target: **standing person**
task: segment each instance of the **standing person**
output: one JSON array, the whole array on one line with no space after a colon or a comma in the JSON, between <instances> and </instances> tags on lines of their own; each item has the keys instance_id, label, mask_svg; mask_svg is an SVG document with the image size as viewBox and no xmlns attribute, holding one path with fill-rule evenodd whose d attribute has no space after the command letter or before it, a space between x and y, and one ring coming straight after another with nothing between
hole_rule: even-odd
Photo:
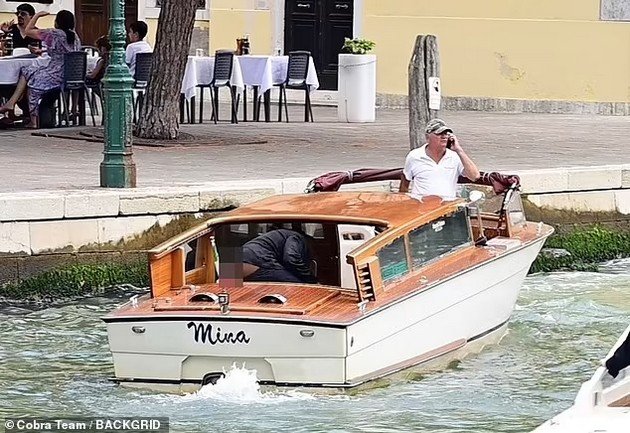
<instances>
[{"instance_id":1,"label":"standing person","mask_svg":"<svg viewBox=\"0 0 630 433\"><path fill-rule=\"evenodd\" d=\"M427 141L425 145L409 152L406 159L400 186L400 192L408 192L410 183L412 183L411 196L417 199L430 195L440 196L444 200L452 200L456 198L458 177L463 174L472 181L477 180L480 175L479 171L473 161L467 156L450 127L441 119L432 119L426 124L425 132Z\"/></svg>"},{"instance_id":2,"label":"standing person","mask_svg":"<svg viewBox=\"0 0 630 433\"><path fill-rule=\"evenodd\" d=\"M0 30L6 34L12 34L13 48L28 48L32 50L39 48L40 43L39 39L26 35L26 28L29 23L35 14L35 10L32 5L25 3L16 7L17 24L12 20L4 23L0 25Z\"/></svg>"},{"instance_id":3,"label":"standing person","mask_svg":"<svg viewBox=\"0 0 630 433\"><path fill-rule=\"evenodd\" d=\"M317 281L312 268L307 236L295 231L287 229L276 229L257 237L244 244L242 252L244 280L249 281L282 282L309 283L316 283Z\"/></svg>"},{"instance_id":4,"label":"standing person","mask_svg":"<svg viewBox=\"0 0 630 433\"><path fill-rule=\"evenodd\" d=\"M34 65L21 68L19 81L15 91L9 100L0 109L0 113L8 113L9 117L13 114L14 107L23 94L28 94L29 111L32 127L38 128L38 111L39 103L44 93L61 86L63 79L64 53L80 50L81 44L78 36L74 30L75 22L74 16L69 10L60 10L55 17L55 29L36 29L35 24L40 17L50 14L44 11L36 13L26 28L26 35L41 40L46 44L48 53L51 59L47 65Z\"/></svg>"},{"instance_id":5,"label":"standing person","mask_svg":"<svg viewBox=\"0 0 630 433\"><path fill-rule=\"evenodd\" d=\"M151 47L144 39L148 31L148 27L146 23L142 21L136 21L130 25L128 35L130 43L127 45L126 52L126 63L129 67L132 78L135 74L136 56L138 53L151 52L153 51Z\"/></svg>"}]
</instances>

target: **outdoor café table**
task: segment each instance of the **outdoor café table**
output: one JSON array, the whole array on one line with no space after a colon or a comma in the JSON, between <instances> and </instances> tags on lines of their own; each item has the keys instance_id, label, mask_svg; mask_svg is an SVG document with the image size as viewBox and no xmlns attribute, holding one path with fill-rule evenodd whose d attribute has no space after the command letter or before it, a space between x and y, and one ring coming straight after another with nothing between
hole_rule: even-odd
<instances>
[{"instance_id":1,"label":"outdoor caf\u00e9 table","mask_svg":"<svg viewBox=\"0 0 630 433\"><path fill-rule=\"evenodd\" d=\"M45 66L50 62L50 57L46 55L35 57L31 55L14 57L10 56L0 57L0 85L15 85L19 80L20 69L24 66L38 65ZM95 68L98 57L87 56L87 70L90 71Z\"/></svg>"},{"instance_id":2,"label":"outdoor caf\u00e9 table","mask_svg":"<svg viewBox=\"0 0 630 433\"><path fill-rule=\"evenodd\" d=\"M288 65L288 56L245 55L238 57L242 71L244 86L251 86L254 90L254 120L259 120L259 114L257 110L258 92L260 91L264 96L265 121L269 121L270 103L270 91L274 85L280 84L286 81ZM310 91L316 90L319 86L317 74L312 57L311 56L309 64L306 81L309 86Z\"/></svg>"},{"instance_id":3,"label":"outdoor caf\u00e9 table","mask_svg":"<svg viewBox=\"0 0 630 433\"><path fill-rule=\"evenodd\" d=\"M25 56L14 57L10 56L0 57L0 85L15 85L19 80L20 70L22 66L41 65L46 65L50 62L50 57L46 56L33 57L30 55Z\"/></svg>"},{"instance_id":4,"label":"outdoor caf\u00e9 table","mask_svg":"<svg viewBox=\"0 0 630 433\"><path fill-rule=\"evenodd\" d=\"M190 101L191 109L191 115L190 119L191 123L195 123L195 101L196 89L198 85L206 85L210 84L213 78L215 57L189 56L182 82L180 105L180 123L184 123L184 99ZM238 57L234 56L232 71L230 82L239 91L244 89L243 77Z\"/></svg>"},{"instance_id":5,"label":"outdoor caf\u00e9 table","mask_svg":"<svg viewBox=\"0 0 630 433\"><path fill-rule=\"evenodd\" d=\"M21 67L34 65L45 66L50 62L50 57L45 54L41 56L34 57L30 55L17 56L15 57L10 56L0 57L0 86L15 86L19 80ZM91 71L96 65L98 57L88 56L87 59L87 70ZM81 110L82 115L80 121L81 126L85 124L85 110ZM84 104L81 100L80 104Z\"/></svg>"}]
</instances>

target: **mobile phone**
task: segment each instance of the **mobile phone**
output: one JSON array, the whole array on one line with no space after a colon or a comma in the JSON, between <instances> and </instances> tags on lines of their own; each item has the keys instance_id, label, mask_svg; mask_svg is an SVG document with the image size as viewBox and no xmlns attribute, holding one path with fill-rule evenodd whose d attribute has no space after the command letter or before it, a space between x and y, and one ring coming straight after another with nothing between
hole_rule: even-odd
<instances>
[{"instance_id":1,"label":"mobile phone","mask_svg":"<svg viewBox=\"0 0 630 433\"><path fill-rule=\"evenodd\" d=\"M446 147L449 149L451 148L454 142L454 138L453 137L449 137L447 141L447 143Z\"/></svg>"}]
</instances>

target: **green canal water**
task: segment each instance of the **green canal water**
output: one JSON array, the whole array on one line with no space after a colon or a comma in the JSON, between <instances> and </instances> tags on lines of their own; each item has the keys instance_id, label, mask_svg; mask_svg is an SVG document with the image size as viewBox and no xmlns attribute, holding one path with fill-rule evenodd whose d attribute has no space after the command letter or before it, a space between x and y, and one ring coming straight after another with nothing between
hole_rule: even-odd
<instances>
[{"instance_id":1,"label":"green canal water","mask_svg":"<svg viewBox=\"0 0 630 433\"><path fill-rule=\"evenodd\" d=\"M235 370L215 386L209 385L197 393L183 396L133 390L119 387L107 380L113 373L112 361L108 351L105 327L99 318L125 299L94 297L64 306L34 311L22 307L0 306L0 418L18 416L170 416L171 431L194 432L510 432L527 432L570 405L581 383L589 378L598 361L605 355L627 325L630 317L630 260L623 260L604 264L601 273L557 273L527 277L506 335L501 342L440 372L351 395L315 395L299 391L259 390L253 373L246 370Z\"/></svg>"}]
</instances>

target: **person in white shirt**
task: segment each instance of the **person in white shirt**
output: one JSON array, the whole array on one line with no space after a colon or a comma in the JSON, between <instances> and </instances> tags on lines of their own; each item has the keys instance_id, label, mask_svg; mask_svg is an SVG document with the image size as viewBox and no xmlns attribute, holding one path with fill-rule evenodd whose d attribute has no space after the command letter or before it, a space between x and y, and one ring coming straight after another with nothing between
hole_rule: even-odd
<instances>
[{"instance_id":1,"label":"person in white shirt","mask_svg":"<svg viewBox=\"0 0 630 433\"><path fill-rule=\"evenodd\" d=\"M400 185L400 192L408 192L410 183L412 184L411 196L420 200L425 196L433 195L438 196L445 200L452 200L456 198L458 177L463 174L472 181L477 180L480 175L479 171L473 161L466 155L452 129L441 119L431 119L425 129L427 143L421 147L410 151L406 158Z\"/></svg>"},{"instance_id":2,"label":"person in white shirt","mask_svg":"<svg viewBox=\"0 0 630 433\"><path fill-rule=\"evenodd\" d=\"M146 23L142 21L133 22L129 27L128 35L130 42L126 48L126 63L129 67L132 78L135 74L136 56L138 53L151 52L153 51L151 47L144 39L148 32L148 27Z\"/></svg>"}]
</instances>

